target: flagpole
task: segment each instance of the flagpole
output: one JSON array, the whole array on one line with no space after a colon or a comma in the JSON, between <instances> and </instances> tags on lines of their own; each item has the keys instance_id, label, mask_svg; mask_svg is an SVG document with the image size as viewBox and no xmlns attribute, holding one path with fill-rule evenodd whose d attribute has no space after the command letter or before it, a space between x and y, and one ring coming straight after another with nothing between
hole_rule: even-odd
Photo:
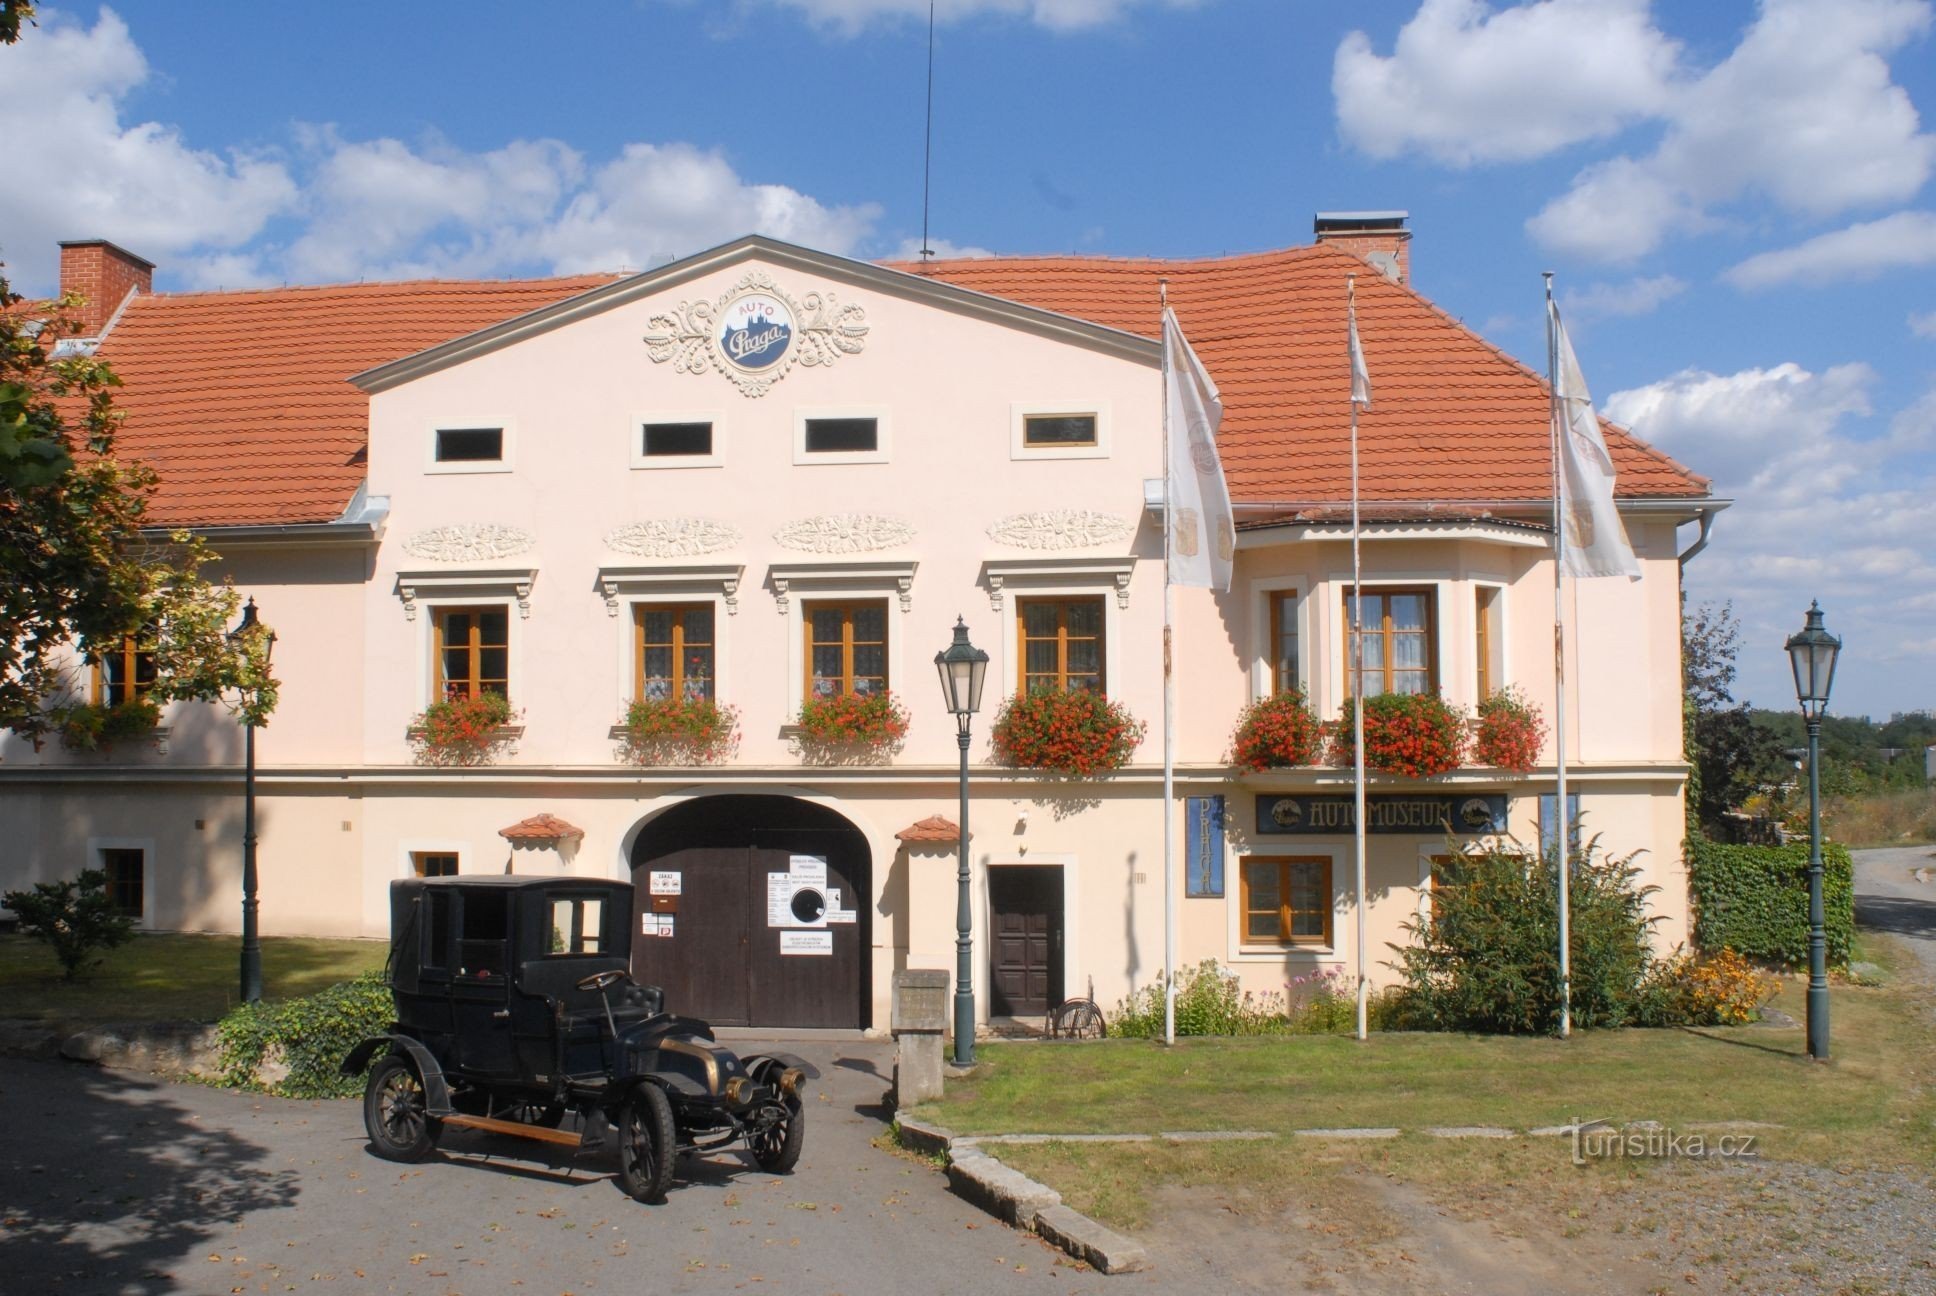
<instances>
[{"instance_id":1,"label":"flagpole","mask_svg":"<svg viewBox=\"0 0 1936 1296\"><path fill-rule=\"evenodd\" d=\"M1561 425L1559 392L1558 319L1552 291L1553 273L1544 271L1549 343L1549 413L1554 493L1554 651L1558 916L1561 1007L1559 1034L1562 1039L1570 1037L1570 827L1567 796L1566 703L1565 683L1563 578L1565 559L1565 494L1559 438L1565 434Z\"/></svg>"},{"instance_id":2,"label":"flagpole","mask_svg":"<svg viewBox=\"0 0 1936 1296\"><path fill-rule=\"evenodd\" d=\"M1164 565L1162 645L1163 661L1163 803L1162 811L1164 918L1164 1039L1167 1046L1175 1043L1176 886L1174 876L1174 689L1172 633L1173 617L1173 591L1170 568L1174 504L1170 449L1168 365L1164 367L1162 442L1164 470ZM1162 310L1167 313L1167 279L1159 279L1159 294Z\"/></svg>"},{"instance_id":3,"label":"flagpole","mask_svg":"<svg viewBox=\"0 0 1936 1296\"><path fill-rule=\"evenodd\" d=\"M1354 729L1354 787L1356 934L1356 1036L1361 1042L1368 1038L1367 915L1367 802L1365 780L1360 501L1357 378L1357 357L1351 357L1350 445L1352 521L1352 574L1351 627ZM1355 275L1347 275L1348 318L1355 343Z\"/></svg>"}]
</instances>

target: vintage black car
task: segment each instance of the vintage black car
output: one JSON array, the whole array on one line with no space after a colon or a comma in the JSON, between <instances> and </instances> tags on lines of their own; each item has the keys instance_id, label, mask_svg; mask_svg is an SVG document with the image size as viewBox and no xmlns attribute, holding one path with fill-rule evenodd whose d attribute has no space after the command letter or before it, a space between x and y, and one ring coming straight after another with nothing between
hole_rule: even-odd
<instances>
[{"instance_id":1,"label":"vintage black car","mask_svg":"<svg viewBox=\"0 0 1936 1296\"><path fill-rule=\"evenodd\" d=\"M616 1141L620 1184L639 1201L660 1200L670 1184L677 1156L741 1143L763 1170L784 1174L798 1162L805 1132L801 1085L815 1071L798 1057L772 1051L742 1058L717 1044L707 1023L667 1013L660 988L634 983L629 974L632 886L611 880L490 876L403 880L391 883L391 949L387 973L397 1008L392 1032L360 1043L342 1063L345 1074L369 1073L364 1102L365 1125L374 1152L392 1161L418 1161L431 1153L445 1127L470 1128L588 1149ZM576 1115L576 1130L561 1129L567 1113Z\"/></svg>"}]
</instances>

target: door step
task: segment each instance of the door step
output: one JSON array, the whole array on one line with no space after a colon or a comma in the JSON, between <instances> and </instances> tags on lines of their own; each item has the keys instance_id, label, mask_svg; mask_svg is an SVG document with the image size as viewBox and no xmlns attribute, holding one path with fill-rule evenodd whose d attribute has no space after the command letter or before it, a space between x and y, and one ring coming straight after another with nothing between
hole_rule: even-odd
<instances>
[{"instance_id":1,"label":"door step","mask_svg":"<svg viewBox=\"0 0 1936 1296\"><path fill-rule=\"evenodd\" d=\"M581 1146L582 1138L580 1133L496 1118L459 1114L442 1117L443 1126L469 1129L544 1142L575 1148Z\"/></svg>"}]
</instances>

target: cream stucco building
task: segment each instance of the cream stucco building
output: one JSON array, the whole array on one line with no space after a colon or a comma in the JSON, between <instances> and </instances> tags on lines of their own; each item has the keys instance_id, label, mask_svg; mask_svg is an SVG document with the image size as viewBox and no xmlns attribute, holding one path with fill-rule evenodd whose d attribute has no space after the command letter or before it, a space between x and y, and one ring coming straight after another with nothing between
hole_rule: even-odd
<instances>
[{"instance_id":1,"label":"cream stucco building","mask_svg":"<svg viewBox=\"0 0 1936 1296\"><path fill-rule=\"evenodd\" d=\"M726 1022L883 1028L893 971L954 965L955 857L945 829L921 822L956 815L956 735L929 664L960 616L993 661L973 749L972 854L980 1011L1025 1016L1090 987L1106 1007L1162 971L1164 894L1160 756L1162 563L1159 279L1227 400L1222 448L1241 531L1232 590L1177 590L1179 932L1183 962L1216 957L1257 990L1355 958L1348 770L1318 767L1236 776L1226 758L1232 722L1249 700L1294 684L1328 717L1345 698L1344 596L1350 581L1344 287L1351 274L1378 401L1363 419L1366 593L1383 638L1378 688L1433 688L1469 708L1488 690L1514 683L1552 716L1550 495L1545 385L1413 292L1402 219L1356 216L1321 222L1316 246L1222 260L994 259L887 268L751 237L644 274L514 283L422 283L163 296L100 303L101 352L126 378L124 451L161 471L157 522L201 528L274 632L283 703L259 738L263 925L267 934L384 935L389 881L421 871L555 870L639 880L640 962L683 1009ZM1719 508L1701 477L1613 429L1623 514L1644 579L1570 582L1569 779L1589 831L1640 857L1669 945L1685 935L1677 531ZM160 740L90 753L0 745L0 885L111 863L147 927L231 931L239 919L240 734L220 707L174 704ZM1422 904L1447 831L1537 839L1554 782L1551 744L1531 774L1471 767L1428 782L1376 778L1367 903L1376 972ZM1044 672L1058 685L1093 680L1151 726L1126 770L1083 784L992 764L986 738L994 704ZM637 695L702 691L739 709L738 749L715 764L651 768L625 760L613 728ZM903 746L873 762L816 763L792 727L804 696L887 687L913 718ZM515 708L515 742L487 767L443 769L413 759L411 720L452 687L503 690ZM67 246L74 267L145 285L145 264L109 244ZM541 814L564 824L502 832Z\"/></svg>"}]
</instances>

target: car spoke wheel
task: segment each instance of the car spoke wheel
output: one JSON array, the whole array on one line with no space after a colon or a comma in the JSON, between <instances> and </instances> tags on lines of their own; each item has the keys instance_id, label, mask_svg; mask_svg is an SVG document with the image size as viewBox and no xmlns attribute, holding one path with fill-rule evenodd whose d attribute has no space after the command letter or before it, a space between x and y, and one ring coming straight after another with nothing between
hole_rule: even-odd
<instances>
[{"instance_id":1,"label":"car spoke wheel","mask_svg":"<svg viewBox=\"0 0 1936 1296\"><path fill-rule=\"evenodd\" d=\"M787 1095L781 1100L786 1112L786 1116L748 1135L747 1145L757 1165L767 1172L781 1174L790 1172L798 1162L803 1147L805 1118L803 1106L796 1095Z\"/></svg>"},{"instance_id":2,"label":"car spoke wheel","mask_svg":"<svg viewBox=\"0 0 1936 1296\"><path fill-rule=\"evenodd\" d=\"M621 1185L630 1196L645 1203L662 1200L671 1183L677 1148L677 1136L670 1104L665 1094L653 1083L641 1083L626 1100L621 1112L619 1134L619 1177Z\"/></svg>"},{"instance_id":3,"label":"car spoke wheel","mask_svg":"<svg viewBox=\"0 0 1936 1296\"><path fill-rule=\"evenodd\" d=\"M562 1123L566 1110L564 1103L530 1100L517 1100L505 1105L499 1113L503 1119L555 1129Z\"/></svg>"},{"instance_id":4,"label":"car spoke wheel","mask_svg":"<svg viewBox=\"0 0 1936 1296\"><path fill-rule=\"evenodd\" d=\"M423 1159L435 1148L442 1124L428 1115L424 1087L410 1060L393 1054L378 1064L367 1083L364 1104L366 1131L374 1152L385 1159L402 1162L415 1162Z\"/></svg>"}]
</instances>

